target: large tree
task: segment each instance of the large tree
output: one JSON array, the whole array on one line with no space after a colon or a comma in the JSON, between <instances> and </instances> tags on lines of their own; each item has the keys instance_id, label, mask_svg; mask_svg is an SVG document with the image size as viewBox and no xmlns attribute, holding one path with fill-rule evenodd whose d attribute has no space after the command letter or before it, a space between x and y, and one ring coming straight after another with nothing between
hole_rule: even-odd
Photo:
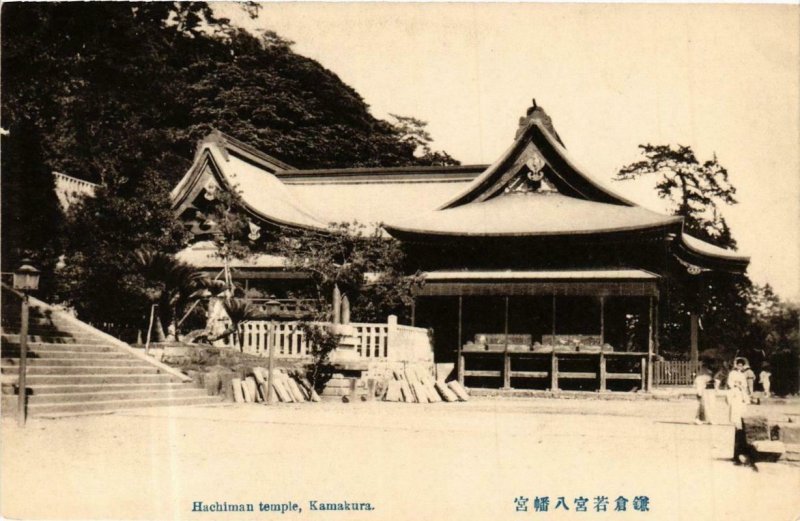
<instances>
[{"instance_id":1,"label":"large tree","mask_svg":"<svg viewBox=\"0 0 800 521\"><path fill-rule=\"evenodd\" d=\"M714 349L729 355L743 349L752 339L748 312L749 296L753 284L746 275L712 271L690 276L681 265L675 263L666 283L661 309L661 351L668 355L682 356L688 353L690 332L689 313L693 311L699 314L702 329L701 348ZM684 217L684 232L720 247L736 250L736 242L723 216L723 208L737 203L735 187L730 183L727 170L719 163L716 156L701 162L690 147L682 145L655 145L647 144L640 147L642 159L620 169L615 178L619 181L629 181L651 176L656 177L655 188L659 197L667 202L672 213Z\"/></svg>"},{"instance_id":2,"label":"large tree","mask_svg":"<svg viewBox=\"0 0 800 521\"><path fill-rule=\"evenodd\" d=\"M10 271L16 268L23 258L29 257L43 273L40 290L46 294L53 286L52 271L60 249L63 216L54 189L54 179L42 149L41 133L35 122L27 118L20 118L2 137L0 188L2 195L2 271Z\"/></svg>"},{"instance_id":3,"label":"large tree","mask_svg":"<svg viewBox=\"0 0 800 521\"><path fill-rule=\"evenodd\" d=\"M53 191L44 179L52 169L104 185L95 198L73 208L66 222L66 263L58 296L77 306L83 317L96 322L133 322L149 306L140 298L132 297L136 280L132 251L142 247L171 252L182 245L179 229L169 210L169 192L190 166L197 140L215 127L298 167L440 164L443 156L417 156L401 126L373 117L363 99L332 72L293 51L290 43L270 31L257 37L216 16L205 2L86 3L3 3L2 8L0 99L3 128L13 130L27 119L35 120L41 136L41 160L37 160L37 197L49 198ZM3 192L4 246L12 244L5 226L23 221L26 205L6 204L14 189L6 187L6 142L4 138ZM45 254L53 263L58 251ZM20 177L12 173L9 182Z\"/></svg>"}]
</instances>

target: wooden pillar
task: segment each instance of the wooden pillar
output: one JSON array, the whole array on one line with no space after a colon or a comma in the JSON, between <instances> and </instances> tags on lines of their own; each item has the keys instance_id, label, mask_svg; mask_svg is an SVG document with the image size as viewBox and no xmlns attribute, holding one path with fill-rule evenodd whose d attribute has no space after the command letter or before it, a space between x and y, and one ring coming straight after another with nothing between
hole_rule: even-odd
<instances>
[{"instance_id":1,"label":"wooden pillar","mask_svg":"<svg viewBox=\"0 0 800 521\"><path fill-rule=\"evenodd\" d=\"M554 350L551 354L551 391L559 391L558 384L558 371L559 373L558 364L558 359Z\"/></svg>"},{"instance_id":2,"label":"wooden pillar","mask_svg":"<svg viewBox=\"0 0 800 521\"><path fill-rule=\"evenodd\" d=\"M511 366L510 362L511 360L507 349L503 354L503 389L510 389L511 387L510 374L511 376Z\"/></svg>"},{"instance_id":3,"label":"wooden pillar","mask_svg":"<svg viewBox=\"0 0 800 521\"><path fill-rule=\"evenodd\" d=\"M464 362L462 353L463 341L463 296L459 295L458 300L458 336L456 368L457 368L457 376L459 383L463 385Z\"/></svg>"},{"instance_id":4,"label":"wooden pillar","mask_svg":"<svg viewBox=\"0 0 800 521\"><path fill-rule=\"evenodd\" d=\"M270 322L268 326L267 338L268 358L267 394L266 400L268 405L274 404L275 399L275 392L273 387L274 379L274 355L276 339L276 334L277 322Z\"/></svg>"},{"instance_id":5,"label":"wooden pillar","mask_svg":"<svg viewBox=\"0 0 800 521\"><path fill-rule=\"evenodd\" d=\"M509 331L509 298L507 295L505 298L504 327L504 337L505 349L507 352L509 343L508 337Z\"/></svg>"},{"instance_id":6,"label":"wooden pillar","mask_svg":"<svg viewBox=\"0 0 800 521\"><path fill-rule=\"evenodd\" d=\"M699 363L698 335L699 323L697 311L690 311L690 357L693 373L697 370Z\"/></svg>"},{"instance_id":7,"label":"wooden pillar","mask_svg":"<svg viewBox=\"0 0 800 521\"><path fill-rule=\"evenodd\" d=\"M606 366L606 359L604 354L601 350L599 357L599 391L602 392L606 391L606 381L607 377Z\"/></svg>"},{"instance_id":8,"label":"wooden pillar","mask_svg":"<svg viewBox=\"0 0 800 521\"><path fill-rule=\"evenodd\" d=\"M605 329L604 309L605 307L605 296L601 296L600 299L600 339L601 347L605 342L605 335L604 337Z\"/></svg>"},{"instance_id":9,"label":"wooden pillar","mask_svg":"<svg viewBox=\"0 0 800 521\"><path fill-rule=\"evenodd\" d=\"M510 380L510 358L508 353L509 339L509 296L504 296L504 340L505 346L503 358L503 389L511 389Z\"/></svg>"},{"instance_id":10,"label":"wooden pillar","mask_svg":"<svg viewBox=\"0 0 800 521\"><path fill-rule=\"evenodd\" d=\"M416 298L415 296L412 300L411 307L411 326L415 326L416 320Z\"/></svg>"},{"instance_id":11,"label":"wooden pillar","mask_svg":"<svg viewBox=\"0 0 800 521\"><path fill-rule=\"evenodd\" d=\"M654 322L655 318L654 305L654 297L649 297L649 310L648 333L648 354L646 362L646 382L642 383L647 385L643 388L647 391L651 391L652 387L652 369L654 349L654 337L655 333ZM643 378L645 373L644 368L643 369Z\"/></svg>"}]
</instances>

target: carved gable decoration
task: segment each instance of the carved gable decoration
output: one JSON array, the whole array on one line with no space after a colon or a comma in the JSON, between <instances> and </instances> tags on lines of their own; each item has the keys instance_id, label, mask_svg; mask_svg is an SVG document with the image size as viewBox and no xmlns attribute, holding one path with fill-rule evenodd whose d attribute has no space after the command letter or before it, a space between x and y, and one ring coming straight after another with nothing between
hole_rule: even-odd
<instances>
[{"instance_id":1,"label":"carved gable decoration","mask_svg":"<svg viewBox=\"0 0 800 521\"><path fill-rule=\"evenodd\" d=\"M514 177L508 182L503 191L505 193L525 193L548 192L557 192L556 188L547 178L545 174L546 161L537 153L533 153L518 170Z\"/></svg>"}]
</instances>

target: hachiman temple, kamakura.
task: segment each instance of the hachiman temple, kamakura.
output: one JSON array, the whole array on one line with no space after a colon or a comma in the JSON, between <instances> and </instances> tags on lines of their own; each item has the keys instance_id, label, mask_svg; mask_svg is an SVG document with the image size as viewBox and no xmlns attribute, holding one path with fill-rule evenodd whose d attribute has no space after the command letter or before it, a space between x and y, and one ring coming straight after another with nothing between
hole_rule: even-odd
<instances>
[{"instance_id":1,"label":"hachiman temple, kamakura.","mask_svg":"<svg viewBox=\"0 0 800 521\"><path fill-rule=\"evenodd\" d=\"M520 121L513 143L491 166L472 166L327 169L299 170L216 131L200 144L192 167L172 193L175 211L200 240L178 256L201 269L218 271L222 263L205 237L204 210L216 191L236 189L254 230L310 229L324 231L331 222L358 222L377 227L404 243L411 271L422 271L425 283L416 296L411 325L433 329L435 363L454 363L458 376L470 386L503 388L623 390L650 387L653 355L658 353L658 300L669 276L696 276L706 271L744 272L750 260L684 234L682 217L663 215L643 208L598 184L571 159L546 113L534 104ZM265 254L236 263L236 276L278 295L302 281L304 274L286 271L281 258Z\"/></svg>"}]
</instances>

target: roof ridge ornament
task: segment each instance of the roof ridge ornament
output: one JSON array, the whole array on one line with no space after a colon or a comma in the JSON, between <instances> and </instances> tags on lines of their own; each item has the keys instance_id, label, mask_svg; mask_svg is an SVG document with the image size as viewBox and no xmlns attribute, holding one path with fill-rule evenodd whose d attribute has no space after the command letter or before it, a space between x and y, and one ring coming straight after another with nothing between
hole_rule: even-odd
<instances>
[{"instance_id":1,"label":"roof ridge ornament","mask_svg":"<svg viewBox=\"0 0 800 521\"><path fill-rule=\"evenodd\" d=\"M515 140L519 138L525 131L537 121L557 140L559 144L564 145L560 137L556 131L550 117L543 108L538 105L535 98L532 99L532 104L526 111L526 115L520 118L518 128L515 135Z\"/></svg>"}]
</instances>

